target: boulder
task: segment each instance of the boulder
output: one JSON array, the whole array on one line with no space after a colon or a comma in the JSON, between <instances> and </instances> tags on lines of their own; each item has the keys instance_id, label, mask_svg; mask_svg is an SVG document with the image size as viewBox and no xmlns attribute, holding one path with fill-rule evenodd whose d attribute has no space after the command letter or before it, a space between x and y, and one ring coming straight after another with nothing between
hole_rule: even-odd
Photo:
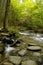
<instances>
[{"instance_id":1,"label":"boulder","mask_svg":"<svg viewBox=\"0 0 43 65\"><path fill-rule=\"evenodd\" d=\"M28 43L28 46L36 46L38 44L32 43Z\"/></svg>"},{"instance_id":2,"label":"boulder","mask_svg":"<svg viewBox=\"0 0 43 65\"><path fill-rule=\"evenodd\" d=\"M37 65L37 63L35 61L31 60L25 60L27 61L23 61L21 65Z\"/></svg>"},{"instance_id":3,"label":"boulder","mask_svg":"<svg viewBox=\"0 0 43 65\"><path fill-rule=\"evenodd\" d=\"M4 62L3 65L14 65L12 63L8 62Z\"/></svg>"},{"instance_id":4,"label":"boulder","mask_svg":"<svg viewBox=\"0 0 43 65\"><path fill-rule=\"evenodd\" d=\"M9 56L9 61L13 63L14 64L19 65L21 62L22 58L19 56Z\"/></svg>"},{"instance_id":5,"label":"boulder","mask_svg":"<svg viewBox=\"0 0 43 65\"><path fill-rule=\"evenodd\" d=\"M28 50L33 51L41 51L41 47L39 46L30 46L26 49Z\"/></svg>"},{"instance_id":6,"label":"boulder","mask_svg":"<svg viewBox=\"0 0 43 65\"><path fill-rule=\"evenodd\" d=\"M42 55L38 52L34 52L33 55L34 56L40 57Z\"/></svg>"},{"instance_id":7,"label":"boulder","mask_svg":"<svg viewBox=\"0 0 43 65\"><path fill-rule=\"evenodd\" d=\"M25 49L23 49L19 51L18 54L22 56L26 54L27 50Z\"/></svg>"},{"instance_id":8,"label":"boulder","mask_svg":"<svg viewBox=\"0 0 43 65\"><path fill-rule=\"evenodd\" d=\"M3 36L9 36L9 34L7 33L1 33L0 35Z\"/></svg>"}]
</instances>

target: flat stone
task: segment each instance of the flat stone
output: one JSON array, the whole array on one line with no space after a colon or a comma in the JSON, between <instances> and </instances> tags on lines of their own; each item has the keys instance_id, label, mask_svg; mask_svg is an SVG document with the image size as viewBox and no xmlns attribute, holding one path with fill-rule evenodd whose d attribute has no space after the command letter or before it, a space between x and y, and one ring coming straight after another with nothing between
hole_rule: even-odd
<instances>
[{"instance_id":1,"label":"flat stone","mask_svg":"<svg viewBox=\"0 0 43 65\"><path fill-rule=\"evenodd\" d=\"M28 43L28 46L36 46L38 44L32 43Z\"/></svg>"},{"instance_id":2,"label":"flat stone","mask_svg":"<svg viewBox=\"0 0 43 65\"><path fill-rule=\"evenodd\" d=\"M2 36L8 36L10 34L6 33L1 33Z\"/></svg>"},{"instance_id":3,"label":"flat stone","mask_svg":"<svg viewBox=\"0 0 43 65\"><path fill-rule=\"evenodd\" d=\"M19 65L20 64L22 59L21 58L20 56L9 56L9 61L13 63L14 64Z\"/></svg>"},{"instance_id":4,"label":"flat stone","mask_svg":"<svg viewBox=\"0 0 43 65\"><path fill-rule=\"evenodd\" d=\"M9 62L5 62L2 64L7 65L13 65L13 64Z\"/></svg>"},{"instance_id":5,"label":"flat stone","mask_svg":"<svg viewBox=\"0 0 43 65\"><path fill-rule=\"evenodd\" d=\"M21 65L37 65L37 63L35 61L31 60L25 60L27 61L23 61Z\"/></svg>"},{"instance_id":6,"label":"flat stone","mask_svg":"<svg viewBox=\"0 0 43 65\"><path fill-rule=\"evenodd\" d=\"M33 55L34 56L40 57L42 55L38 52L34 52Z\"/></svg>"},{"instance_id":7,"label":"flat stone","mask_svg":"<svg viewBox=\"0 0 43 65\"><path fill-rule=\"evenodd\" d=\"M31 51L41 51L41 47L37 46L29 46L27 49Z\"/></svg>"},{"instance_id":8,"label":"flat stone","mask_svg":"<svg viewBox=\"0 0 43 65\"><path fill-rule=\"evenodd\" d=\"M26 54L27 50L25 49L23 49L19 51L18 54L22 56Z\"/></svg>"}]
</instances>

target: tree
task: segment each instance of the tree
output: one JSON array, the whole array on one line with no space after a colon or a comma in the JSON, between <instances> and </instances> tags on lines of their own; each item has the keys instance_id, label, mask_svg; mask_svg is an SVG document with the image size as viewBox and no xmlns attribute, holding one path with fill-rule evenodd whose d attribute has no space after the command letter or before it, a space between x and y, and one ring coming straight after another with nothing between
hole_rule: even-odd
<instances>
[{"instance_id":1,"label":"tree","mask_svg":"<svg viewBox=\"0 0 43 65\"><path fill-rule=\"evenodd\" d=\"M5 13L3 24L3 29L6 29L6 20L8 12L8 9L10 4L10 0L6 0L6 2Z\"/></svg>"}]
</instances>

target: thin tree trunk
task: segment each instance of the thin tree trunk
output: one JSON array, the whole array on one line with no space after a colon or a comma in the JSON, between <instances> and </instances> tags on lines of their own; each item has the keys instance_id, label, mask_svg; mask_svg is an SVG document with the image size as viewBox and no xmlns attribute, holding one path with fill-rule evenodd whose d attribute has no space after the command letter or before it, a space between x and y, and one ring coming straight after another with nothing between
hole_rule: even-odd
<instances>
[{"instance_id":1,"label":"thin tree trunk","mask_svg":"<svg viewBox=\"0 0 43 65\"><path fill-rule=\"evenodd\" d=\"M10 2L10 0L6 0L5 12L5 14L3 24L3 29L6 29L6 20L9 8Z\"/></svg>"}]
</instances>

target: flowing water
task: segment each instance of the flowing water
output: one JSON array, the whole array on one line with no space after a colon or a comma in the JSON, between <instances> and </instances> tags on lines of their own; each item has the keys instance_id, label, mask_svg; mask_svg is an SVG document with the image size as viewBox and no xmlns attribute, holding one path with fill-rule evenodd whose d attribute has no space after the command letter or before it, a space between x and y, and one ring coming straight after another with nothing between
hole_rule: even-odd
<instances>
[{"instance_id":1,"label":"flowing water","mask_svg":"<svg viewBox=\"0 0 43 65\"><path fill-rule=\"evenodd\" d=\"M42 45L43 47L43 34L40 34L36 33L38 34L34 33L30 33L27 31L23 31L25 32L19 32L19 34L26 36L28 36L34 40L34 41L38 41L37 45L39 42L41 46ZM11 45L7 45L7 47L5 47L5 52L9 52L15 49L12 47L9 46Z\"/></svg>"},{"instance_id":2,"label":"flowing water","mask_svg":"<svg viewBox=\"0 0 43 65\"><path fill-rule=\"evenodd\" d=\"M41 42L43 42L43 34L34 33L30 33L26 31L24 32L18 32L22 35L26 35L29 36L35 40Z\"/></svg>"}]
</instances>

